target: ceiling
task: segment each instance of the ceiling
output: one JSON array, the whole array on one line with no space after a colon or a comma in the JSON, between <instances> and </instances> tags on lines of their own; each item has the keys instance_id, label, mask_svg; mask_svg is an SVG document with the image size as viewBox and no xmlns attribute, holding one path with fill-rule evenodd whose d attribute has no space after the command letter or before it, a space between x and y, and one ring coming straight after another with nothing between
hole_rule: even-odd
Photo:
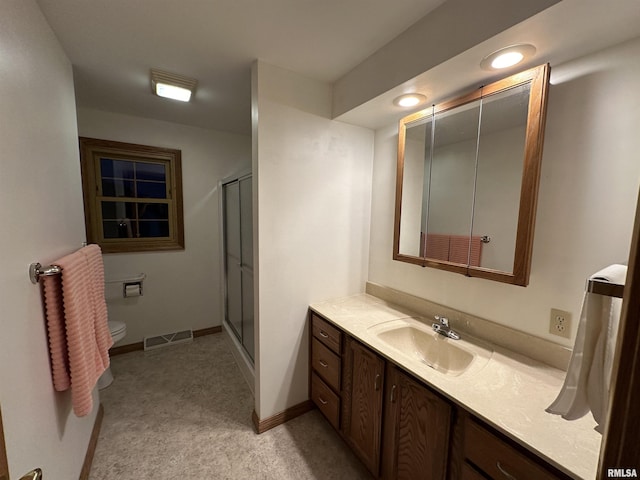
<instances>
[{"instance_id":1,"label":"ceiling","mask_svg":"<svg viewBox=\"0 0 640 480\"><path fill-rule=\"evenodd\" d=\"M235 133L250 134L250 68L256 59L326 82L333 82L445 0L80 0L36 0L73 64L78 106L135 115ZM155 68L198 79L198 88L194 101L188 104L165 100L150 94L149 68Z\"/></svg>"},{"instance_id":2,"label":"ceiling","mask_svg":"<svg viewBox=\"0 0 640 480\"><path fill-rule=\"evenodd\" d=\"M77 106L151 118L234 133L250 135L250 68L256 59L320 80L332 83L344 76L427 14L443 4L444 0L64 0L36 0L73 64ZM482 57L503 46L523 42L533 43L538 50L526 67L548 62L555 65L640 35L640 3L636 0L563 0L551 7L339 116L339 120L375 128L394 122L408 112L391 105L394 97L407 91L418 91L427 94L429 103L437 103L462 90L494 80L496 76L481 70L478 65ZM149 79L149 68L156 68L198 79L198 89L194 100L188 104L162 99L151 94Z\"/></svg>"}]
</instances>

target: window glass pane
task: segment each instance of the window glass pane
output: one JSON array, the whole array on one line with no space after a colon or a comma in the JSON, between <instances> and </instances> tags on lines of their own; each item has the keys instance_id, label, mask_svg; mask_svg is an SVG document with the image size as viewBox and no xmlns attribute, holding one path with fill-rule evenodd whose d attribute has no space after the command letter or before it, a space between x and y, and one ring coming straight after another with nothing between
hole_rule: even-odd
<instances>
[{"instance_id":1,"label":"window glass pane","mask_svg":"<svg viewBox=\"0 0 640 480\"><path fill-rule=\"evenodd\" d=\"M103 221L103 226L104 238L119 238L118 231L118 221L108 220Z\"/></svg>"},{"instance_id":2,"label":"window glass pane","mask_svg":"<svg viewBox=\"0 0 640 480\"><path fill-rule=\"evenodd\" d=\"M106 158L101 158L100 161L100 172L102 177L112 177L114 176L113 171L114 173L113 164L113 160Z\"/></svg>"},{"instance_id":3,"label":"window glass pane","mask_svg":"<svg viewBox=\"0 0 640 480\"><path fill-rule=\"evenodd\" d=\"M169 218L168 204L162 203L139 203L138 206L138 219L157 220L168 220Z\"/></svg>"},{"instance_id":4,"label":"window glass pane","mask_svg":"<svg viewBox=\"0 0 640 480\"><path fill-rule=\"evenodd\" d=\"M169 237L169 225L168 221L156 220L141 220L139 223L140 233L140 237Z\"/></svg>"},{"instance_id":5,"label":"window glass pane","mask_svg":"<svg viewBox=\"0 0 640 480\"><path fill-rule=\"evenodd\" d=\"M101 176L108 178L134 179L134 171L135 161L116 160L105 158L101 158Z\"/></svg>"},{"instance_id":6,"label":"window glass pane","mask_svg":"<svg viewBox=\"0 0 640 480\"><path fill-rule=\"evenodd\" d=\"M136 222L128 219L123 219L119 220L105 220L102 222L103 226L104 238L133 238L137 237L137 229Z\"/></svg>"},{"instance_id":7,"label":"window glass pane","mask_svg":"<svg viewBox=\"0 0 640 480\"><path fill-rule=\"evenodd\" d=\"M114 178L134 179L134 173L135 163L131 161L116 160L113 162L114 172Z\"/></svg>"},{"instance_id":8,"label":"window glass pane","mask_svg":"<svg viewBox=\"0 0 640 480\"><path fill-rule=\"evenodd\" d=\"M161 164L142 162L136 162L136 176L137 180L149 180L153 181L166 182L165 164Z\"/></svg>"},{"instance_id":9,"label":"window glass pane","mask_svg":"<svg viewBox=\"0 0 640 480\"><path fill-rule=\"evenodd\" d=\"M134 182L130 180L113 179L103 178L102 181L102 195L112 197L135 197L135 193Z\"/></svg>"},{"instance_id":10,"label":"window glass pane","mask_svg":"<svg viewBox=\"0 0 640 480\"><path fill-rule=\"evenodd\" d=\"M102 208L102 216L104 220L115 220L136 218L136 203L130 202L117 202L103 201L101 206Z\"/></svg>"},{"instance_id":11,"label":"window glass pane","mask_svg":"<svg viewBox=\"0 0 640 480\"><path fill-rule=\"evenodd\" d=\"M164 183L143 181L137 181L137 198L167 198L166 191L166 184Z\"/></svg>"}]
</instances>

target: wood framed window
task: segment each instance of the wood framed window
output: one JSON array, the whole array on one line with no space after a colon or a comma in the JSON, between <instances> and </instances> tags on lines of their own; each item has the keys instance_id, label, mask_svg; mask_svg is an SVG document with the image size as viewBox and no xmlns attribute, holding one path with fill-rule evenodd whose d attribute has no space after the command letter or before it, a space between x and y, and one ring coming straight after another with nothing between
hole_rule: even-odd
<instances>
[{"instance_id":1,"label":"wood framed window","mask_svg":"<svg viewBox=\"0 0 640 480\"><path fill-rule=\"evenodd\" d=\"M184 237L181 168L181 150L80 137L80 150L87 242L99 244L105 253L169 250L184 249Z\"/></svg>"}]
</instances>

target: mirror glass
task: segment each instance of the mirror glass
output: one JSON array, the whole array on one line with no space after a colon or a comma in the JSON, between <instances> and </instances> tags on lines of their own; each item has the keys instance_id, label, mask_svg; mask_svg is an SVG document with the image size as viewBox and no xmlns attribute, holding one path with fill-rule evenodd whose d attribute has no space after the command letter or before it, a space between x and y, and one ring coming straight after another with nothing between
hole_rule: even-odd
<instances>
[{"instance_id":1,"label":"mirror glass","mask_svg":"<svg viewBox=\"0 0 640 480\"><path fill-rule=\"evenodd\" d=\"M429 197L426 206L426 239L425 258L464 265L469 263L469 238L471 234L473 209L473 203L478 127L480 111L480 99L466 105L436 114L434 118L434 138L431 158L426 161L431 164L431 176L428 187Z\"/></svg>"},{"instance_id":2,"label":"mirror glass","mask_svg":"<svg viewBox=\"0 0 640 480\"><path fill-rule=\"evenodd\" d=\"M542 146L549 68L544 65L491 84L458 99L409 115L400 121L394 241L394 259L407 262L525 286L528 281Z\"/></svg>"},{"instance_id":3,"label":"mirror glass","mask_svg":"<svg viewBox=\"0 0 640 480\"><path fill-rule=\"evenodd\" d=\"M472 239L472 244L481 245L481 260L479 266L500 271L512 272L514 260L520 198L520 188L523 169L530 84L525 84L482 99L482 116L479 132L477 172ZM486 242L482 242L482 237L486 237Z\"/></svg>"},{"instance_id":4,"label":"mirror glass","mask_svg":"<svg viewBox=\"0 0 640 480\"><path fill-rule=\"evenodd\" d=\"M429 194L430 162L426 161L430 156L431 149L432 117L428 116L408 124L406 130L406 139L404 147L404 170L402 194L402 216L400 220L400 245L399 250L402 254L416 257L421 256L421 242L422 232L426 232L426 204Z\"/></svg>"}]
</instances>

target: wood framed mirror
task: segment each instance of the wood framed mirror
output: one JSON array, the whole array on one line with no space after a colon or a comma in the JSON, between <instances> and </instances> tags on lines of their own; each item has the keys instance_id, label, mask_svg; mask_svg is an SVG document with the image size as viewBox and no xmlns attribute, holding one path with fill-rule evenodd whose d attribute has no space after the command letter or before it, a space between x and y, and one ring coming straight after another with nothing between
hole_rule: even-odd
<instances>
[{"instance_id":1,"label":"wood framed mirror","mask_svg":"<svg viewBox=\"0 0 640 480\"><path fill-rule=\"evenodd\" d=\"M522 286L527 286L529 278L543 142L550 67L542 65L483 87L469 94L404 117L399 124L394 233L394 260Z\"/></svg>"}]
</instances>

